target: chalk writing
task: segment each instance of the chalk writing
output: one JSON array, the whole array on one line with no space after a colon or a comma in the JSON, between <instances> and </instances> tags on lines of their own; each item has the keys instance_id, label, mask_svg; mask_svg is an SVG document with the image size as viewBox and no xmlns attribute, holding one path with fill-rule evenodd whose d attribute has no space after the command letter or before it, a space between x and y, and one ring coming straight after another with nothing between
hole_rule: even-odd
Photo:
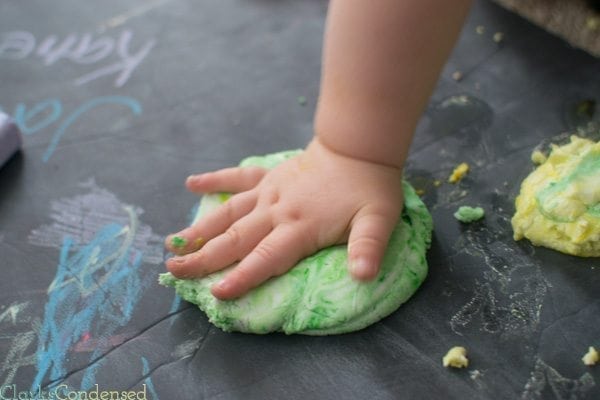
<instances>
[{"instance_id":1,"label":"chalk writing","mask_svg":"<svg viewBox=\"0 0 600 400\"><path fill-rule=\"evenodd\" d=\"M145 357L141 357L142 365L142 372L145 377L146 375L146 380L145 378L144 382L146 385L148 390L152 396L153 400L159 400L159 398L157 394L150 376L151 372L149 367L149 363Z\"/></svg>"},{"instance_id":2,"label":"chalk writing","mask_svg":"<svg viewBox=\"0 0 600 400\"><path fill-rule=\"evenodd\" d=\"M50 379L50 386L59 382L67 376L66 359L72 346L87 332L93 331L98 337L108 337L114 334L117 329L127 324L144 288L148 286L152 278L149 274L143 274L140 269L143 254L132 247L137 229L137 216L133 210L129 209L130 221L128 225L108 224L101 229L92 241L71 254L75 243L68 235L64 239L56 275L48 290L49 298L46 304L37 350L37 373L33 381L32 388L39 387L45 378ZM91 363L99 358L103 349L99 347L90 354ZM89 372L95 369L89 369L83 378L90 382Z\"/></svg>"},{"instance_id":3,"label":"chalk writing","mask_svg":"<svg viewBox=\"0 0 600 400\"><path fill-rule=\"evenodd\" d=\"M539 327L542 306L549 285L544 278L539 265L517 249L510 246L505 234L509 229L495 231L484 226L476 227L474 226L462 233L455 246L459 253L468 254L478 259L482 259L486 268L476 267L483 271L483 279L474 280L475 289L473 296L450 320L450 326L455 333L460 334L466 326L472 323L480 324L480 329L486 333L500 334L501 339L534 333Z\"/></svg>"},{"instance_id":4,"label":"chalk writing","mask_svg":"<svg viewBox=\"0 0 600 400\"><path fill-rule=\"evenodd\" d=\"M38 57L45 66L50 66L62 60L69 61L75 64L95 66L93 70L73 80L75 85L83 85L106 76L116 75L113 83L115 87L122 87L129 79L134 71L148 55L155 45L155 40L149 40L135 51L130 50L133 34L130 30L124 30L116 38L106 35L96 37L89 33L82 34L70 33L61 39L56 35L50 35L39 41L29 31L10 31L0 34L0 59L17 61L26 59L30 57ZM112 55L117 59L97 67L95 65Z\"/></svg>"},{"instance_id":5,"label":"chalk writing","mask_svg":"<svg viewBox=\"0 0 600 400\"><path fill-rule=\"evenodd\" d=\"M537 358L529 379L526 383L521 396L522 400L550 398L549 394L554 398L562 400L583 398L588 391L596 385L593 376L587 371L577 379L570 379L563 376L555 369L540 359Z\"/></svg>"},{"instance_id":6,"label":"chalk writing","mask_svg":"<svg viewBox=\"0 0 600 400\"><path fill-rule=\"evenodd\" d=\"M70 375L67 364L71 353L88 353L89 363L83 370L80 386L81 391L91 389L96 382L96 373L102 367L105 353L134 337L136 332L117 333L118 329L127 325L144 291L154 279L153 275L141 271L143 261L156 262L161 259L162 239L148 227L140 223L139 217L144 210L123 203L112 193L98 186L91 180L78 185L90 191L85 194L52 202L54 223L32 230L30 237L31 244L54 247L56 238L61 237L59 260L55 277L48 287L48 299L44 308L43 320L33 319L24 312L29 302L16 302L7 307L0 308L0 325L28 322L28 329L6 338L12 340L6 359L0 366L0 377L4 376L4 384L10 384L20 368L33 365L38 370L31 385L32 392L44 386L49 390L65 385L65 378ZM142 360L143 377L151 396L158 399L148 372L147 361Z\"/></svg>"},{"instance_id":7,"label":"chalk writing","mask_svg":"<svg viewBox=\"0 0 600 400\"><path fill-rule=\"evenodd\" d=\"M44 100L36 104L29 109L24 103L18 103L12 116L24 135L30 135L35 134L47 128L51 125L58 122L63 116L63 106L60 100L54 98ZM90 100L78 107L61 121L55 130L43 156L43 161L47 162L56 150L62 138L70 127L78 120L87 113L100 106L115 105L128 107L134 115L141 115L142 111L142 107L136 99L124 96L102 96Z\"/></svg>"},{"instance_id":8,"label":"chalk writing","mask_svg":"<svg viewBox=\"0 0 600 400\"><path fill-rule=\"evenodd\" d=\"M17 325L17 319L18 315L28 307L29 302L16 302L5 308L0 308L0 323L5 322L3 321L8 321L12 323L12 325Z\"/></svg>"},{"instance_id":9,"label":"chalk writing","mask_svg":"<svg viewBox=\"0 0 600 400\"><path fill-rule=\"evenodd\" d=\"M138 219L145 211L141 208L125 204L112 192L97 185L92 178L76 185L85 192L74 196L57 199L50 202L50 217L52 222L32 229L28 237L28 242L33 245L60 249L63 245L63 238L68 235L73 239L72 250L79 250L81 246L92 241L97 234L98 229L111 223L125 225L129 224L130 216L128 210L132 210ZM143 261L155 265L163 262L163 237L153 232L152 228L146 224L138 223L134 240L133 247L141 252Z\"/></svg>"},{"instance_id":10,"label":"chalk writing","mask_svg":"<svg viewBox=\"0 0 600 400\"><path fill-rule=\"evenodd\" d=\"M9 340L8 351L0 365L0 378L4 377L0 387L10 384L13 380L18 370L23 367L35 365L36 360L34 351L29 349L35 347L34 344L37 338L37 333L40 324L39 319L31 317L25 312L29 306L29 302L14 302L9 306L0 308L0 332L11 331L6 335L0 335L0 341Z\"/></svg>"},{"instance_id":11,"label":"chalk writing","mask_svg":"<svg viewBox=\"0 0 600 400\"><path fill-rule=\"evenodd\" d=\"M165 0L149 1L147 0L141 5L130 9L124 13L120 14L114 16L102 23L98 27L99 31L103 31L110 28L114 28L124 24L132 18L137 17L167 3L173 0Z\"/></svg>"},{"instance_id":12,"label":"chalk writing","mask_svg":"<svg viewBox=\"0 0 600 400\"><path fill-rule=\"evenodd\" d=\"M32 353L27 355L25 354L27 350L37 338L37 332L33 331L24 331L16 334L13 338L9 347L9 350L0 369L0 374L5 374L3 386L7 385L12 382L18 370L23 367L35 365L36 361L36 354Z\"/></svg>"}]
</instances>

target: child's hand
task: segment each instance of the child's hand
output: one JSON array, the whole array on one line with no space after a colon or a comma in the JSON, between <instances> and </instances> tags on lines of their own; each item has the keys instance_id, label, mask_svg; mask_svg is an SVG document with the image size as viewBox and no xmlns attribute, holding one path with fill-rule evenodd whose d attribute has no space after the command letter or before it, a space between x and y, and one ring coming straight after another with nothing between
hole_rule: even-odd
<instances>
[{"instance_id":1,"label":"child's hand","mask_svg":"<svg viewBox=\"0 0 600 400\"><path fill-rule=\"evenodd\" d=\"M217 209L192 226L176 234L181 240L173 246L173 234L167 238L166 245L169 250L180 255L166 261L167 267L176 277L184 278L201 277L240 261L221 281L212 287L212 293L219 299L237 298L271 277L285 273L301 259L331 245L348 242L350 274L357 279L370 280L377 275L388 240L401 212L403 196L401 182L401 171L396 168L351 158L335 153L315 139L302 154L283 163L270 171L259 168L231 168L188 178L186 184L189 190L197 193L224 192L238 193Z\"/></svg>"}]
</instances>

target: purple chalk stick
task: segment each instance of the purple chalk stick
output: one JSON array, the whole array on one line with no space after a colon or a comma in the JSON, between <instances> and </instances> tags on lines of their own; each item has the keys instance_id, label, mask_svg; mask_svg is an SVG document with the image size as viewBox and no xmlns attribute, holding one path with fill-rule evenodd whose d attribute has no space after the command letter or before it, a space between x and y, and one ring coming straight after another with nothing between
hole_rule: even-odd
<instances>
[{"instance_id":1,"label":"purple chalk stick","mask_svg":"<svg viewBox=\"0 0 600 400\"><path fill-rule=\"evenodd\" d=\"M7 161L21 148L22 143L21 134L13 119L5 113L0 112L0 167Z\"/></svg>"}]
</instances>

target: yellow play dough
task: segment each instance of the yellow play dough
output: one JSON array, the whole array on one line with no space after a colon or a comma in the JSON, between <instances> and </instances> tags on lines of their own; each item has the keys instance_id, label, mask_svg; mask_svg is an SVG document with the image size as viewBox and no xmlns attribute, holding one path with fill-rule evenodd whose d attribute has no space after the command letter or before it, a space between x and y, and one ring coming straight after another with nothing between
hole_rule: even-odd
<instances>
[{"instance_id":1,"label":"yellow play dough","mask_svg":"<svg viewBox=\"0 0 600 400\"><path fill-rule=\"evenodd\" d=\"M469 362L466 356L467 354L466 348L461 346L456 346L451 348L443 358L442 361L444 367L463 368L468 367Z\"/></svg>"},{"instance_id":2,"label":"yellow play dough","mask_svg":"<svg viewBox=\"0 0 600 400\"><path fill-rule=\"evenodd\" d=\"M587 353L582 357L582 360L584 364L588 366L592 366L596 364L600 360L600 356L597 350L592 346L590 346Z\"/></svg>"},{"instance_id":3,"label":"yellow play dough","mask_svg":"<svg viewBox=\"0 0 600 400\"><path fill-rule=\"evenodd\" d=\"M573 135L570 143L562 146L553 145L551 152L547 159L523 181L520 194L516 199L516 212L512 219L515 241L526 237L535 245L549 247L568 254L586 257L600 257L600 142L596 143Z\"/></svg>"}]
</instances>

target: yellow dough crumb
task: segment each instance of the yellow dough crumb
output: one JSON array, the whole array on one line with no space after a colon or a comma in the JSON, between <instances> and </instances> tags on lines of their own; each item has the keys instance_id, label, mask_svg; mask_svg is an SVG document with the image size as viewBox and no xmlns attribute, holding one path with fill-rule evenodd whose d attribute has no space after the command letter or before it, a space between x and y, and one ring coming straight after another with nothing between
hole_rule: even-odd
<instances>
[{"instance_id":1,"label":"yellow dough crumb","mask_svg":"<svg viewBox=\"0 0 600 400\"><path fill-rule=\"evenodd\" d=\"M452 183L456 183L460 181L468 172L469 170L469 166L468 164L463 162L456 167L451 174L448 179L448 182Z\"/></svg>"},{"instance_id":2,"label":"yellow dough crumb","mask_svg":"<svg viewBox=\"0 0 600 400\"><path fill-rule=\"evenodd\" d=\"M600 257L600 185L598 180L600 175L600 143L572 135L570 143L562 146L553 145L551 153L545 161L523 181L519 195L515 200L516 211L512 221L515 241L526 237L535 245L545 246L568 254L585 257Z\"/></svg>"},{"instance_id":3,"label":"yellow dough crumb","mask_svg":"<svg viewBox=\"0 0 600 400\"><path fill-rule=\"evenodd\" d=\"M582 358L583 363L588 366L592 366L596 364L599 360L600 362L600 357L598 352L594 347L590 346L588 351Z\"/></svg>"},{"instance_id":4,"label":"yellow dough crumb","mask_svg":"<svg viewBox=\"0 0 600 400\"><path fill-rule=\"evenodd\" d=\"M531 160L534 164L539 165L544 164L542 163L546 162L547 158L540 150L535 150L531 155Z\"/></svg>"},{"instance_id":5,"label":"yellow dough crumb","mask_svg":"<svg viewBox=\"0 0 600 400\"><path fill-rule=\"evenodd\" d=\"M467 352L465 348L461 346L456 346L451 348L448 352L443 358L443 367L463 368L468 366L468 360L466 356Z\"/></svg>"}]
</instances>

